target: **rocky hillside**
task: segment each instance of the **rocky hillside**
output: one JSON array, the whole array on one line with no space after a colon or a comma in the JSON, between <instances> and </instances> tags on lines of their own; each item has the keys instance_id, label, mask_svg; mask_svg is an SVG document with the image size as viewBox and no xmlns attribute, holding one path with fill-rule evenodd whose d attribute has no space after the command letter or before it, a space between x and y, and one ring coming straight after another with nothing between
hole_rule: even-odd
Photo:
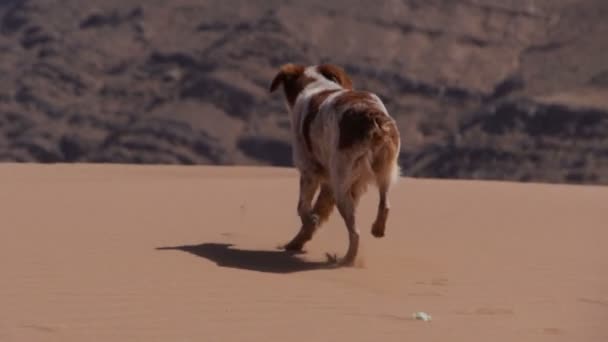
<instances>
[{"instance_id":1,"label":"rocky hillside","mask_svg":"<svg viewBox=\"0 0 608 342\"><path fill-rule=\"evenodd\" d=\"M280 94L268 94L268 86L279 65L286 62L314 63L329 62L340 64L353 76L355 87L377 92L398 121L403 136L402 165L407 176L608 184L608 20L607 0L461 0L341 1L107 0L97 2L73 0L0 0L0 161L291 165L288 118Z\"/></svg>"}]
</instances>

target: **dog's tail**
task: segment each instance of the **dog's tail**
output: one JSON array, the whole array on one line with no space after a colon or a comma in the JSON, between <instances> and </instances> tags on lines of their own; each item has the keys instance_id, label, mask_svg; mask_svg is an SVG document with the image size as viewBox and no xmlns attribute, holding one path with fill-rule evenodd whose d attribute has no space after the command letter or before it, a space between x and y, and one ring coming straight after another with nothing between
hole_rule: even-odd
<instances>
[{"instance_id":1,"label":"dog's tail","mask_svg":"<svg viewBox=\"0 0 608 342\"><path fill-rule=\"evenodd\" d=\"M373 127L370 132L372 156L371 165L373 170L377 177L390 184L394 184L401 175L401 172L398 161L400 149L400 133L397 124L393 118L383 113L382 115L375 115L373 118Z\"/></svg>"}]
</instances>

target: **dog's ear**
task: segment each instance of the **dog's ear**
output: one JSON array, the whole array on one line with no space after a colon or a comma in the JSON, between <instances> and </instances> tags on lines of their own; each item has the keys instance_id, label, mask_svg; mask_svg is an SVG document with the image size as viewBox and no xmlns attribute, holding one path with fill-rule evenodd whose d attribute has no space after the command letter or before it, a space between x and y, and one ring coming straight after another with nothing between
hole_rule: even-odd
<instances>
[{"instance_id":1,"label":"dog's ear","mask_svg":"<svg viewBox=\"0 0 608 342\"><path fill-rule=\"evenodd\" d=\"M278 87L282 83L290 79L292 79L300 75L305 71L305 67L298 64L288 63L281 66L279 71L272 81L270 88L270 92L274 92Z\"/></svg>"},{"instance_id":2,"label":"dog's ear","mask_svg":"<svg viewBox=\"0 0 608 342\"><path fill-rule=\"evenodd\" d=\"M340 85L346 89L353 89L353 82L345 71L345 70L340 67L336 65L330 64L323 64L318 66L318 71L326 78Z\"/></svg>"}]
</instances>

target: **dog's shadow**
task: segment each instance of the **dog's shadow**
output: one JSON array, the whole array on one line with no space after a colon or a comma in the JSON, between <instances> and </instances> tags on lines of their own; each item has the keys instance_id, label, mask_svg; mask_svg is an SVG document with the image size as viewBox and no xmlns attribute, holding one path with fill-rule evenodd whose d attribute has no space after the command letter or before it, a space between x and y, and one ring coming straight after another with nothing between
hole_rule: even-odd
<instances>
[{"instance_id":1,"label":"dog's shadow","mask_svg":"<svg viewBox=\"0 0 608 342\"><path fill-rule=\"evenodd\" d=\"M238 249L232 248L233 244L217 243L205 243L197 245L189 245L169 247L158 247L157 250L177 250L187 252L199 257L204 258L216 263L219 267L224 267L272 273L289 273L316 270L331 268L332 264L330 260L323 262L306 261L297 256L297 254L278 250L274 251L254 250Z\"/></svg>"}]
</instances>

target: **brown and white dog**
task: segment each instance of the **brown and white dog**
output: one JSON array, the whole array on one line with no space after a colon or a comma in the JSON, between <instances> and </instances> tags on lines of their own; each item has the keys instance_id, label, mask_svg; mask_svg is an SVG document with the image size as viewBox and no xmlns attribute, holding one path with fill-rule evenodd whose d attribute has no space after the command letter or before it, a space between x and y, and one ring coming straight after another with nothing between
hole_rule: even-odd
<instances>
[{"instance_id":1,"label":"brown and white dog","mask_svg":"<svg viewBox=\"0 0 608 342\"><path fill-rule=\"evenodd\" d=\"M400 150L400 137L398 127L378 96L370 92L354 90L351 79L342 68L331 64L307 66L289 63L281 66L270 87L272 93L282 84L291 120L293 139L293 161L300 174L299 200L297 210L303 225L297 235L285 246L285 250L301 250L306 242L312 239L314 233L321 224L327 220L335 205L343 218L349 234L349 245L347 253L339 264L352 266L358 253L359 233L355 221L355 214L359 200L371 182L379 189L379 202L377 216L371 230L373 236L383 238L389 210L388 192L399 177L398 155ZM320 192L313 207L312 200L320 186Z\"/></svg>"}]
</instances>

